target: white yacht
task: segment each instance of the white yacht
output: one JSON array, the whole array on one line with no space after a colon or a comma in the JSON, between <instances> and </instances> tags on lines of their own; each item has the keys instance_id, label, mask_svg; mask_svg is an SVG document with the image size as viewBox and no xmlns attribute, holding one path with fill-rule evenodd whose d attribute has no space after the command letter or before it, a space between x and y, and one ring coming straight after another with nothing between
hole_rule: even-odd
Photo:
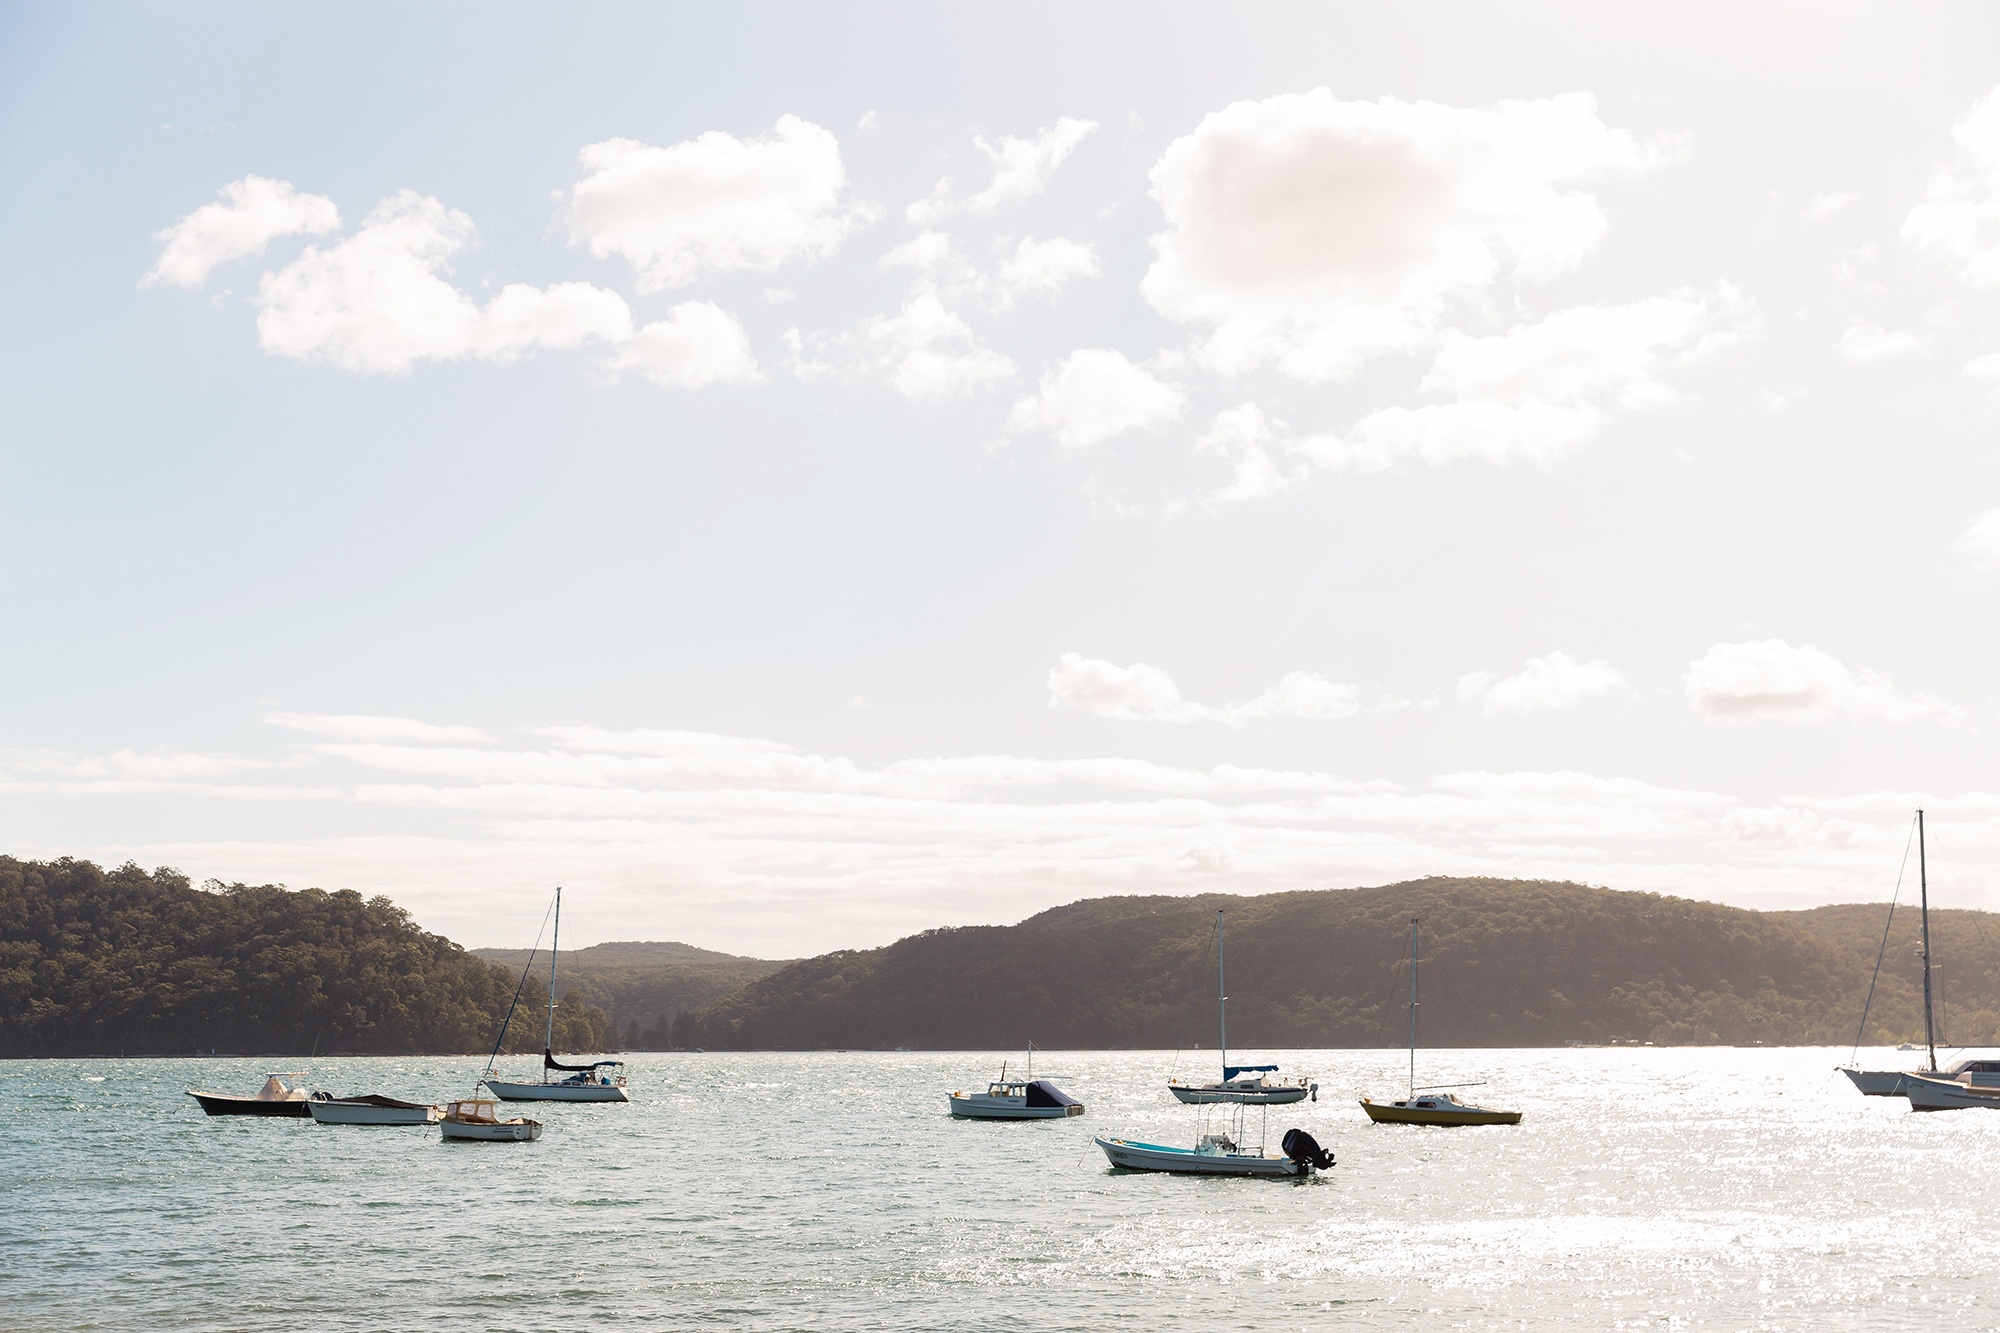
<instances>
[{"instance_id":1,"label":"white yacht","mask_svg":"<svg viewBox=\"0 0 2000 1333\"><path fill-rule=\"evenodd\" d=\"M1208 1104L1223 1103L1273 1105L1300 1102L1311 1096L1316 1102L1317 1084L1304 1078L1286 1079L1277 1077L1278 1065L1230 1065L1226 1025L1226 978L1222 931L1222 911L1218 909L1215 930L1218 965L1218 994L1221 1061L1221 1079L1211 1082L1196 1082L1175 1077L1168 1079L1168 1089L1180 1102L1188 1104Z\"/></svg>"},{"instance_id":2,"label":"white yacht","mask_svg":"<svg viewBox=\"0 0 2000 1333\"><path fill-rule=\"evenodd\" d=\"M952 1116L959 1118L999 1119L1042 1119L1065 1118L1084 1114L1086 1106L1058 1088L1046 1078L1035 1079L1032 1072L1033 1043L1030 1043L1028 1069L1025 1075L1009 1080L1005 1062L999 1078L989 1083L984 1092L953 1091L947 1095L948 1108Z\"/></svg>"}]
</instances>

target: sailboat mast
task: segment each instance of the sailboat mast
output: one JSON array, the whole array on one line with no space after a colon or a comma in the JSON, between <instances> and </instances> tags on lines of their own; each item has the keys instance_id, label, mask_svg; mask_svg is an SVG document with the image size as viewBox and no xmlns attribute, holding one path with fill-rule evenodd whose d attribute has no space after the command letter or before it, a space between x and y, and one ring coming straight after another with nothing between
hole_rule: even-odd
<instances>
[{"instance_id":1,"label":"sailboat mast","mask_svg":"<svg viewBox=\"0 0 2000 1333\"><path fill-rule=\"evenodd\" d=\"M1927 881L1924 834L1924 812L1919 808L1917 815L1921 899L1924 1012L1927 1050L1929 1054L1929 1072L1937 1072L1933 1015L1932 978L1932 960L1928 918Z\"/></svg>"},{"instance_id":2,"label":"sailboat mast","mask_svg":"<svg viewBox=\"0 0 2000 1333\"><path fill-rule=\"evenodd\" d=\"M553 1020L556 1008L556 962L559 945L560 919L560 901L561 887L556 888L555 919L550 962L550 971L548 1021L545 1039L545 1050L553 1051ZM548 1072L544 1070L544 1082Z\"/></svg>"},{"instance_id":3,"label":"sailboat mast","mask_svg":"<svg viewBox=\"0 0 2000 1333\"><path fill-rule=\"evenodd\" d=\"M1224 1081L1227 1081L1227 1061L1228 1057L1226 1033L1226 996L1222 928L1223 909L1218 909L1217 916L1218 984L1219 1006L1220 1041Z\"/></svg>"},{"instance_id":4,"label":"sailboat mast","mask_svg":"<svg viewBox=\"0 0 2000 1333\"><path fill-rule=\"evenodd\" d=\"M1414 1058L1416 1043L1417 1021L1417 929L1420 918L1412 918L1411 956L1410 1021L1409 1052L1410 1064L1409 1087L1409 1097L1414 1099Z\"/></svg>"}]
</instances>

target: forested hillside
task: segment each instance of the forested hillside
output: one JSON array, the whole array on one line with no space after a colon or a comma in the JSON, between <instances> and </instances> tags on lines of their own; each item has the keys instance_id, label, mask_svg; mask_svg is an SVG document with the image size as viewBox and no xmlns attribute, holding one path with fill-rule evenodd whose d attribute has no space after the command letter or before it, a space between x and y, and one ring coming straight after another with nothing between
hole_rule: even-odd
<instances>
[{"instance_id":1,"label":"forested hillside","mask_svg":"<svg viewBox=\"0 0 2000 1333\"><path fill-rule=\"evenodd\" d=\"M1231 1047L1240 1054L1279 1047L1399 1045L1406 1037L1409 917L1421 916L1421 1040L1432 1045L1534 1045L1625 1040L1683 1043L1845 1043L1853 1040L1881 936L1884 905L1854 905L1794 913L1761 913L1685 899L1560 883L1477 879L1430 879L1373 888L1236 897L1126 897L1091 900L1044 912L1015 926L936 929L876 950L831 953L782 969L676 1024L675 1044L716 1049L849 1047L990 1048L1213 1045L1215 1036L1213 920L1225 908ZM2000 927L1984 912L1933 913L1949 1037L1960 1042L1991 1042L2000 1026ZM1919 964L1913 950L1916 912L1899 910L1870 1027L1872 1041L1921 1036Z\"/></svg>"},{"instance_id":2,"label":"forested hillside","mask_svg":"<svg viewBox=\"0 0 2000 1333\"><path fill-rule=\"evenodd\" d=\"M199 891L173 870L148 873L133 864L108 872L84 860L37 862L0 857L0 1056L226 1053L436 1053L489 1051L518 979L439 935L424 932L385 897L237 884ZM559 1046L570 1051L600 1050L609 1043L608 1019L571 992L559 1007ZM508 1050L540 1050L547 1009L525 1005L510 1028Z\"/></svg>"},{"instance_id":3,"label":"forested hillside","mask_svg":"<svg viewBox=\"0 0 2000 1333\"><path fill-rule=\"evenodd\" d=\"M657 1050L669 1047L671 1020L682 1011L702 1008L787 965L790 960L768 960L736 956L676 942L609 942L573 951L564 949L558 962L558 978L565 990L574 987L583 1001L607 1011L620 1047L627 1050ZM479 948L476 955L517 972L527 962L530 950ZM545 954L536 961L542 987L546 988Z\"/></svg>"}]
</instances>

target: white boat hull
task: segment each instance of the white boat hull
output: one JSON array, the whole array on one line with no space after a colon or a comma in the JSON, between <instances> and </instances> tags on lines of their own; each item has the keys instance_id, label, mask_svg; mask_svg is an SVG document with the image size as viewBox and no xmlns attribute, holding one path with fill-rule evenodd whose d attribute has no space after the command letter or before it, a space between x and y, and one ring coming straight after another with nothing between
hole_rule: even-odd
<instances>
[{"instance_id":1,"label":"white boat hull","mask_svg":"<svg viewBox=\"0 0 2000 1333\"><path fill-rule=\"evenodd\" d=\"M403 1108L378 1106L365 1103L336 1100L316 1101L307 1102L308 1111L316 1122L323 1124L353 1125L402 1126L427 1125L438 1121L442 1113L437 1106Z\"/></svg>"},{"instance_id":2,"label":"white boat hull","mask_svg":"<svg viewBox=\"0 0 2000 1333\"><path fill-rule=\"evenodd\" d=\"M1173 1082L1168 1085L1173 1095L1183 1104L1215 1104L1228 1103L1252 1105L1275 1105L1295 1103L1305 1100L1312 1089L1307 1085L1270 1085L1262 1087L1244 1087L1228 1084L1211 1084L1193 1085Z\"/></svg>"},{"instance_id":3,"label":"white boat hull","mask_svg":"<svg viewBox=\"0 0 2000 1333\"><path fill-rule=\"evenodd\" d=\"M947 1096L948 1108L953 1116L959 1118L1004 1119L1051 1119L1082 1115L1085 1109L1083 1105L1044 1107L1027 1106L1024 1099L996 1098L978 1094L964 1095L953 1093Z\"/></svg>"},{"instance_id":4,"label":"white boat hull","mask_svg":"<svg viewBox=\"0 0 2000 1333\"><path fill-rule=\"evenodd\" d=\"M1895 1096L1901 1093L1904 1074L1898 1071L1865 1071L1853 1068L1842 1068L1843 1072L1863 1095L1874 1096Z\"/></svg>"},{"instance_id":5,"label":"white boat hull","mask_svg":"<svg viewBox=\"0 0 2000 1333\"><path fill-rule=\"evenodd\" d=\"M540 1122L529 1119L520 1119L490 1123L447 1120L440 1122L442 1137L447 1140L472 1141L534 1141L540 1137L542 1130Z\"/></svg>"},{"instance_id":6,"label":"white boat hull","mask_svg":"<svg viewBox=\"0 0 2000 1333\"><path fill-rule=\"evenodd\" d=\"M1913 1074L1899 1075L1902 1095L1907 1097L1913 1110L1920 1111L1977 1108L2000 1109L2000 1089L1970 1087L1959 1082Z\"/></svg>"},{"instance_id":7,"label":"white boat hull","mask_svg":"<svg viewBox=\"0 0 2000 1333\"><path fill-rule=\"evenodd\" d=\"M508 1082L486 1079L482 1084L502 1100L516 1102L586 1102L591 1103L626 1102L630 1100L624 1088L618 1085Z\"/></svg>"},{"instance_id":8,"label":"white boat hull","mask_svg":"<svg viewBox=\"0 0 2000 1333\"><path fill-rule=\"evenodd\" d=\"M1098 1137L1093 1140L1113 1166L1124 1169L1179 1174L1274 1177L1293 1177L1310 1174L1313 1167L1286 1157L1257 1154L1201 1152L1111 1138Z\"/></svg>"}]
</instances>

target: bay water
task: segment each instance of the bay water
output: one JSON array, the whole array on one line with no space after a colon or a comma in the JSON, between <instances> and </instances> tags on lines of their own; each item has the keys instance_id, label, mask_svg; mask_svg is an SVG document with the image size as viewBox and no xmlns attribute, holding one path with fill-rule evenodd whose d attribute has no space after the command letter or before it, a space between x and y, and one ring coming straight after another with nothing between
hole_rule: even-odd
<instances>
[{"instance_id":1,"label":"bay water","mask_svg":"<svg viewBox=\"0 0 2000 1333\"><path fill-rule=\"evenodd\" d=\"M1980 1329L2000 1327L2000 1113L1911 1113L1902 1098L1861 1098L1835 1069L1845 1049L1622 1048L1421 1052L1421 1082L1485 1081L1468 1098L1525 1111L1521 1126L1447 1130L1371 1125L1356 1099L1401 1096L1408 1070L1402 1051L1297 1051L1270 1057L1319 1081L1318 1101L1269 1110L1268 1144L1301 1125L1337 1155L1338 1166L1312 1181L1187 1178L1113 1172L1090 1138L1097 1133L1191 1147L1199 1114L1165 1092L1171 1052L1038 1053L1036 1065L1089 1106L1079 1119L1012 1123L952 1121L944 1094L985 1085L1004 1057L982 1053L671 1053L630 1055L631 1105L520 1105L547 1128L536 1144L445 1144L435 1129L322 1127L309 1120L204 1117L184 1087L253 1093L268 1068L304 1068L311 1088L433 1102L471 1093L477 1057L0 1061L0 1329L385 1330L464 1326L529 1333L586 1323L646 1329L860 1330L968 1327L1294 1329ZM1910 1053L1863 1051L1867 1068L1912 1068ZM1204 1054L1179 1058L1182 1074L1207 1071Z\"/></svg>"}]
</instances>

